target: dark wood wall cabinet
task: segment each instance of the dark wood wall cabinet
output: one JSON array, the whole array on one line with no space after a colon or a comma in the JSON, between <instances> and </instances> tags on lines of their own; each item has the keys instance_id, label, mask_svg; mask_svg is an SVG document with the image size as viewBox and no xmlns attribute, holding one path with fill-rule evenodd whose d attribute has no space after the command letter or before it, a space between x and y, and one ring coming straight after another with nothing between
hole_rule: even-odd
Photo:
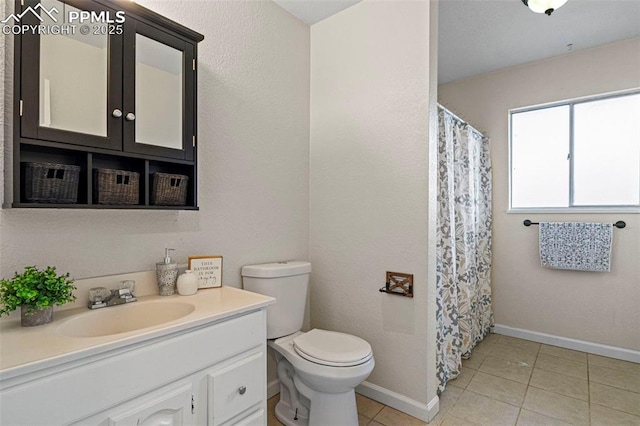
<instances>
[{"instance_id":1,"label":"dark wood wall cabinet","mask_svg":"<svg viewBox=\"0 0 640 426\"><path fill-rule=\"evenodd\" d=\"M130 1L115 0L17 0L15 11L22 16L20 23L58 31L26 32L15 37L14 156L14 207L177 209L197 209L197 112L196 108L197 44L205 38L200 34Z\"/></svg>"}]
</instances>

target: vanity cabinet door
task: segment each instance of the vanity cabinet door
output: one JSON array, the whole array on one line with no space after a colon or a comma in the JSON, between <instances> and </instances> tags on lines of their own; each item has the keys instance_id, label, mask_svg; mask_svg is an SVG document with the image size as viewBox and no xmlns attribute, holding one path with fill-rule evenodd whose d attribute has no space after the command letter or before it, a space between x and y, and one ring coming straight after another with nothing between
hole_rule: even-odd
<instances>
[{"instance_id":1,"label":"vanity cabinet door","mask_svg":"<svg viewBox=\"0 0 640 426\"><path fill-rule=\"evenodd\" d=\"M100 426L185 426L193 424L192 403L192 387L190 382L183 382L179 384L170 385L160 390L128 402L113 411Z\"/></svg>"},{"instance_id":2,"label":"vanity cabinet door","mask_svg":"<svg viewBox=\"0 0 640 426\"><path fill-rule=\"evenodd\" d=\"M122 108L122 72L123 24L92 23L80 24L68 21L70 15L89 9L104 16L116 17L116 11L101 4L74 0L59 1L55 0L25 0L22 10L29 8L38 11L39 15L27 13L23 19L26 24L60 27L67 25L68 32L59 34L34 34L27 32L21 36L21 78L20 101L21 123L20 136L25 138L118 150L122 150L122 117L118 115Z\"/></svg>"},{"instance_id":3,"label":"vanity cabinet door","mask_svg":"<svg viewBox=\"0 0 640 426\"><path fill-rule=\"evenodd\" d=\"M134 153L188 160L194 160L195 143L193 118L194 114L195 49L193 44L175 36L135 20L126 22L124 58L124 116L123 129L124 151Z\"/></svg>"}]
</instances>

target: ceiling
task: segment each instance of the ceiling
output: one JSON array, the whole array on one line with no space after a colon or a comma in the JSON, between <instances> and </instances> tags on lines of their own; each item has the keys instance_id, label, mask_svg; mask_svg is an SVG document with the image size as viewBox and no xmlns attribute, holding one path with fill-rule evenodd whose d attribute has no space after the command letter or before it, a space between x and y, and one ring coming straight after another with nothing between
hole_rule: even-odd
<instances>
[{"instance_id":1,"label":"ceiling","mask_svg":"<svg viewBox=\"0 0 640 426\"><path fill-rule=\"evenodd\" d=\"M567 53L569 43L572 51L593 47L624 39L640 36L640 0L570 0L550 16L532 12L519 0L440 0L439 5L438 75L440 84L475 75Z\"/></svg>"},{"instance_id":2,"label":"ceiling","mask_svg":"<svg viewBox=\"0 0 640 426\"><path fill-rule=\"evenodd\" d=\"M349 7L363 0L273 0L280 6L295 16L309 25L312 25Z\"/></svg>"},{"instance_id":3,"label":"ceiling","mask_svg":"<svg viewBox=\"0 0 640 426\"><path fill-rule=\"evenodd\" d=\"M640 0L570 0L550 16L534 13L524 6L521 0L439 0L438 79L440 84L479 74L543 59L620 40L640 36ZM306 23L312 25L357 3L362 0L274 0L282 7Z\"/></svg>"}]
</instances>

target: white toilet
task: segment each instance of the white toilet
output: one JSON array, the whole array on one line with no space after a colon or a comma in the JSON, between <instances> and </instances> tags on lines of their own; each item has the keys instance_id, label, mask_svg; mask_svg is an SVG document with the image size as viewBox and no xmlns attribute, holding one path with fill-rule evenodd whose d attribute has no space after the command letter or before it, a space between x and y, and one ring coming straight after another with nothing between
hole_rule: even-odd
<instances>
[{"instance_id":1,"label":"white toilet","mask_svg":"<svg viewBox=\"0 0 640 426\"><path fill-rule=\"evenodd\" d=\"M354 389L369 376L375 365L371 347L365 340L348 334L316 329L306 332L300 332L303 322L311 263L299 261L284 262L244 266L242 272L244 289L276 298L277 302L267 308L267 331L268 345L275 350L280 384L280 400L276 407L276 417L286 426L358 426L358 420Z\"/></svg>"}]
</instances>

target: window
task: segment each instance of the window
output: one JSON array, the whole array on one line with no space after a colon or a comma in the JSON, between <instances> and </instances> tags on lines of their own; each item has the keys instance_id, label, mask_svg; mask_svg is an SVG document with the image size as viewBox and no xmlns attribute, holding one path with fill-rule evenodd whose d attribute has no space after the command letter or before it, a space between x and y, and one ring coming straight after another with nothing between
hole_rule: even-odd
<instances>
[{"instance_id":1,"label":"window","mask_svg":"<svg viewBox=\"0 0 640 426\"><path fill-rule=\"evenodd\" d=\"M640 205L640 92L578 100L552 105L510 111L511 186L510 203L511 210L596 208L605 209L637 209Z\"/></svg>"}]
</instances>

